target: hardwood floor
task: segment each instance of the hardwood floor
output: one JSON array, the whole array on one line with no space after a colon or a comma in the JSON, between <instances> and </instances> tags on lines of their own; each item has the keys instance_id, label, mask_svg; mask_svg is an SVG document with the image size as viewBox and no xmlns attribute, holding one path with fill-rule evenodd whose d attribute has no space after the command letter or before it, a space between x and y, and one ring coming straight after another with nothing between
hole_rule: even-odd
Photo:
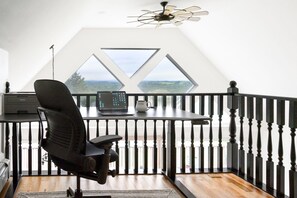
<instances>
[{"instance_id":1,"label":"hardwood floor","mask_svg":"<svg viewBox=\"0 0 297 198\"><path fill-rule=\"evenodd\" d=\"M170 182L165 178L161 175L137 175L139 176L133 175L120 175L113 178L108 178L106 184L101 185L94 181L81 178L81 190L123 190L146 189L159 189L174 188ZM14 198L20 192L33 192L56 191L65 191L70 185L74 190L76 187L76 176L31 176L31 177L27 176L26 177L22 177L14 195Z\"/></svg>"},{"instance_id":2,"label":"hardwood floor","mask_svg":"<svg viewBox=\"0 0 297 198\"><path fill-rule=\"evenodd\" d=\"M273 197L269 195L233 174L224 173L222 174L208 174L178 175L177 178L185 184L197 198L251 198L249 197L260 198L265 197L269 198ZM161 175L120 175L113 178L108 178L106 185L100 185L96 182L89 180L81 179L81 187L83 190L128 189L155 189L174 188L170 182ZM76 178L73 176L35 176L27 177L29 176L21 178L18 188L16 190L14 197L20 192L31 192L54 191L64 191L70 186L75 189L76 185Z\"/></svg>"},{"instance_id":3,"label":"hardwood floor","mask_svg":"<svg viewBox=\"0 0 297 198\"><path fill-rule=\"evenodd\" d=\"M242 179L233 174L229 173L221 173L219 174L210 174L180 175L179 174L177 178L198 198L256 198L272 198L272 196L259 189Z\"/></svg>"}]
</instances>

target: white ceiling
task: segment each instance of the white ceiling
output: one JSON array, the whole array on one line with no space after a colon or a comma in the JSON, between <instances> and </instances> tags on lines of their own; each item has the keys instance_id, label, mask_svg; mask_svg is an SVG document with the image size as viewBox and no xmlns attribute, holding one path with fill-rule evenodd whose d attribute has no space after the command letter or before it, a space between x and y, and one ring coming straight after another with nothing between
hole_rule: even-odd
<instances>
[{"instance_id":1,"label":"white ceiling","mask_svg":"<svg viewBox=\"0 0 297 198\"><path fill-rule=\"evenodd\" d=\"M199 0L173 0L168 2L180 8L197 5L209 11L209 15L204 17L198 22L188 22L178 27L228 79L237 81L240 89L245 92L278 95L297 96L295 79L297 72L297 24L297 1L293 0ZM111 27L134 28L138 24L127 23L129 15L139 15L143 9L160 9L159 1L145 0L27 0L0 0L0 48L9 52L10 60L10 68L19 70L22 76L35 74L27 74L22 66L30 64L37 71L49 61L49 47L55 43L55 50L59 51L82 27Z\"/></svg>"}]
</instances>

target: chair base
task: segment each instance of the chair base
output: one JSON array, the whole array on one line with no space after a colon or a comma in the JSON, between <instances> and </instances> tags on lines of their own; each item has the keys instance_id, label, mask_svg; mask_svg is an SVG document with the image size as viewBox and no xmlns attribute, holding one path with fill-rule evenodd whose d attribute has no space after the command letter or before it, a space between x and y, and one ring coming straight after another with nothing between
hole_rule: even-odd
<instances>
[{"instance_id":1,"label":"chair base","mask_svg":"<svg viewBox=\"0 0 297 198\"><path fill-rule=\"evenodd\" d=\"M69 189L67 191L67 197L70 197L68 196L75 198L111 198L111 196L83 196L83 194L81 190L79 189L78 189L74 191L70 186Z\"/></svg>"}]
</instances>

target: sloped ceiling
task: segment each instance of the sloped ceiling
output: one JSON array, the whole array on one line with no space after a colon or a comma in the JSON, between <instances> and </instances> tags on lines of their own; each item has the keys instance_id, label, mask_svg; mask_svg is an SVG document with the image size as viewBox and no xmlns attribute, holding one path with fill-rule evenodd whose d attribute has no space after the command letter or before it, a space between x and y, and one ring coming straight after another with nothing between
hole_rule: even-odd
<instances>
[{"instance_id":1,"label":"sloped ceiling","mask_svg":"<svg viewBox=\"0 0 297 198\"><path fill-rule=\"evenodd\" d=\"M289 0L285 1L275 0L252 0L248 1L244 0L174 0L168 2L180 8L198 5L211 13L198 22L188 22L178 27L228 79L237 81L241 92L290 96L297 96L297 92L295 79L297 72L297 28L296 24L297 18L297 1ZM127 23L129 15L139 15L143 9L160 9L160 1L144 0L58 0L0 0L0 48L9 52L9 81L17 83L16 90L22 90L21 81L25 84L51 59L49 47L55 43L56 54L82 27L107 27L126 28L135 27L136 24ZM28 70L35 71L35 73L28 72Z\"/></svg>"}]
</instances>

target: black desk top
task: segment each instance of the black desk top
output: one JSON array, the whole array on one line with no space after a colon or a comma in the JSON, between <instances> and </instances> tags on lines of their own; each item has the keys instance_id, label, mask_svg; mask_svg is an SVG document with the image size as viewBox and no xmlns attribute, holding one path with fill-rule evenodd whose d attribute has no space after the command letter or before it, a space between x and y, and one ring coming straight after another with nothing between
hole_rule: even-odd
<instances>
[{"instance_id":1,"label":"black desk top","mask_svg":"<svg viewBox=\"0 0 297 198\"><path fill-rule=\"evenodd\" d=\"M28 122L37 122L39 121L39 117L38 114L3 114L1 115L0 116L0 123L11 123Z\"/></svg>"},{"instance_id":2,"label":"black desk top","mask_svg":"<svg viewBox=\"0 0 297 198\"><path fill-rule=\"evenodd\" d=\"M203 122L210 120L210 118L208 117L189 112L177 109L165 108L152 108L147 111L143 113L137 112L133 115L127 116L104 116L99 113L95 107L86 108L81 106L80 111L83 119L88 120L96 119L103 120L109 119L114 120L126 120L124 119L131 120L175 120L194 121L198 124L207 124ZM0 116L0 123L7 122L13 123L14 122L32 122L39 121L39 118L37 114L4 114Z\"/></svg>"}]
</instances>

